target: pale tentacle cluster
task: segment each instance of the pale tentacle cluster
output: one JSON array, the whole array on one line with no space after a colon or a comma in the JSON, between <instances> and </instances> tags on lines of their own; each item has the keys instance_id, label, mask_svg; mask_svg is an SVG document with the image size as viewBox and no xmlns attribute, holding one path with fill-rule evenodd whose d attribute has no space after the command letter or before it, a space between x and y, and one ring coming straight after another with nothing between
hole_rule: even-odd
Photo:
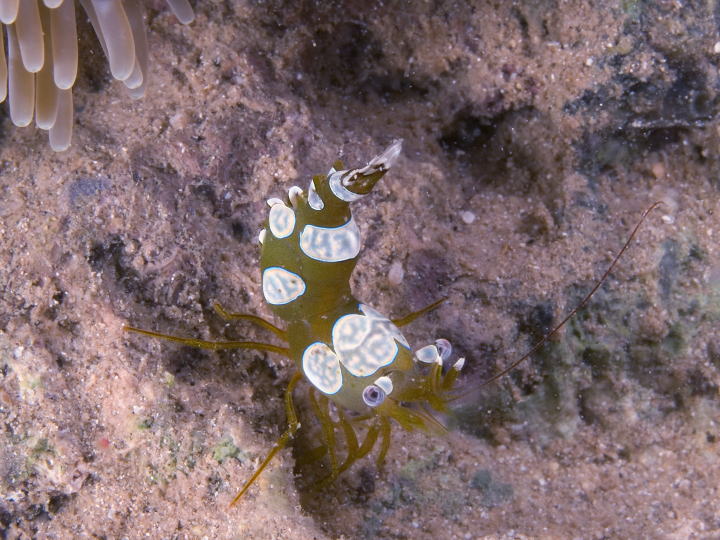
<instances>
[{"instance_id":1,"label":"pale tentacle cluster","mask_svg":"<svg viewBox=\"0 0 720 540\"><path fill-rule=\"evenodd\" d=\"M77 75L78 53L75 0L0 0L0 26L4 27L7 50L0 34L0 102L8 99L11 120L17 127L29 126L34 116L37 127L49 131L50 147L57 152L67 149L71 143L73 119L72 89ZM148 81L148 48L141 0L79 0L93 27L108 59L112 76L126 85L132 98L142 97ZM166 0L178 20L185 24L193 21L194 15L188 0Z\"/></svg>"}]
</instances>

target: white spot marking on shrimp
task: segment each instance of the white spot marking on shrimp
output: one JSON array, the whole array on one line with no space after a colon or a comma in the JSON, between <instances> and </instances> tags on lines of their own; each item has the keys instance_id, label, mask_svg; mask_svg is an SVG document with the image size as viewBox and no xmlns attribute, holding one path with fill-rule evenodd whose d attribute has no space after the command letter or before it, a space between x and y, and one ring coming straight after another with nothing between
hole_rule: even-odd
<instances>
[{"instance_id":1,"label":"white spot marking on shrimp","mask_svg":"<svg viewBox=\"0 0 720 540\"><path fill-rule=\"evenodd\" d=\"M440 354L435 344L431 344L421 348L416 351L415 350L415 354L417 361L427 364L442 364L442 359Z\"/></svg>"},{"instance_id":2,"label":"white spot marking on shrimp","mask_svg":"<svg viewBox=\"0 0 720 540\"><path fill-rule=\"evenodd\" d=\"M314 210L319 211L324 208L324 203L322 199L318 194L316 188L314 180L311 180L308 190L308 203L310 207Z\"/></svg>"},{"instance_id":3,"label":"white spot marking on shrimp","mask_svg":"<svg viewBox=\"0 0 720 540\"><path fill-rule=\"evenodd\" d=\"M389 320L370 308L361 304L359 308L364 314L352 314L346 315L337 320L332 330L333 346L343 366L353 375L362 377L372 375L379 369L392 363L398 355L398 341L404 345L406 341L395 325Z\"/></svg>"},{"instance_id":4,"label":"white spot marking on shrimp","mask_svg":"<svg viewBox=\"0 0 720 540\"><path fill-rule=\"evenodd\" d=\"M410 347L406 339L397 326L379 312L368 306L363 304L359 304L359 309L367 316L373 319L383 322L383 324L389 323L388 329L392 334L395 340L397 341L405 347L409 349Z\"/></svg>"},{"instance_id":5,"label":"white spot marking on shrimp","mask_svg":"<svg viewBox=\"0 0 720 540\"><path fill-rule=\"evenodd\" d=\"M296 221L295 215L292 209L282 204L276 204L271 207L268 218L270 230L275 237L280 238L285 238L289 236L293 233Z\"/></svg>"},{"instance_id":6,"label":"white spot marking on shrimp","mask_svg":"<svg viewBox=\"0 0 720 540\"><path fill-rule=\"evenodd\" d=\"M396 162L402 150L402 140L400 139L394 141L391 145L386 148L382 153L375 157L364 167L356 170L357 173L364 174L370 174L378 170L389 170Z\"/></svg>"},{"instance_id":7,"label":"white spot marking on shrimp","mask_svg":"<svg viewBox=\"0 0 720 540\"><path fill-rule=\"evenodd\" d=\"M343 185L343 180L345 176L354 174L357 170L348 171L344 170L335 172L329 175L328 180L329 185L334 195L339 199L346 202L353 202L361 199L364 195L352 192Z\"/></svg>"},{"instance_id":8,"label":"white spot marking on shrimp","mask_svg":"<svg viewBox=\"0 0 720 540\"><path fill-rule=\"evenodd\" d=\"M306 287L305 283L300 276L283 268L277 267L268 267L263 271L262 281L263 293L267 302L272 305L281 305L288 304L304 294Z\"/></svg>"},{"instance_id":9,"label":"white spot marking on shrimp","mask_svg":"<svg viewBox=\"0 0 720 540\"><path fill-rule=\"evenodd\" d=\"M300 246L305 255L313 259L323 262L338 262L353 259L360 253L360 232L352 216L349 221L340 227L328 228L311 225L306 225L300 235Z\"/></svg>"},{"instance_id":10,"label":"white spot marking on shrimp","mask_svg":"<svg viewBox=\"0 0 720 540\"><path fill-rule=\"evenodd\" d=\"M297 207L301 198L303 194L303 190L297 186L292 186L288 192L288 197L293 207Z\"/></svg>"},{"instance_id":11,"label":"white spot marking on shrimp","mask_svg":"<svg viewBox=\"0 0 720 540\"><path fill-rule=\"evenodd\" d=\"M390 395L393 390L393 384L391 379L387 376L382 376L374 381L374 384L380 388L384 391L386 395Z\"/></svg>"},{"instance_id":12,"label":"white spot marking on shrimp","mask_svg":"<svg viewBox=\"0 0 720 540\"><path fill-rule=\"evenodd\" d=\"M302 367L304 373L313 385L325 394L335 394L342 386L342 374L338 357L329 346L321 342L315 342L306 348L302 357Z\"/></svg>"}]
</instances>

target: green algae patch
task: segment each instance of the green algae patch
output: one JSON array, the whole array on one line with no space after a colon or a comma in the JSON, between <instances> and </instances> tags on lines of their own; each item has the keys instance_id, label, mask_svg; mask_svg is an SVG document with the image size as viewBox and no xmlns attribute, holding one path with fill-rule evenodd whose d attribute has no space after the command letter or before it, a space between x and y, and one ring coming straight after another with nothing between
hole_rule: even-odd
<instances>
[{"instance_id":1,"label":"green algae patch","mask_svg":"<svg viewBox=\"0 0 720 540\"><path fill-rule=\"evenodd\" d=\"M475 474L470 482L470 485L481 492L482 496L481 504L489 509L509 502L513 496L513 488L511 484L501 482L494 480L490 471L486 469L481 469Z\"/></svg>"},{"instance_id":2,"label":"green algae patch","mask_svg":"<svg viewBox=\"0 0 720 540\"><path fill-rule=\"evenodd\" d=\"M228 459L235 458L241 460L245 460L248 456L243 452L234 443L232 438L228 436L224 438L216 445L212 448L212 458L221 464Z\"/></svg>"}]
</instances>

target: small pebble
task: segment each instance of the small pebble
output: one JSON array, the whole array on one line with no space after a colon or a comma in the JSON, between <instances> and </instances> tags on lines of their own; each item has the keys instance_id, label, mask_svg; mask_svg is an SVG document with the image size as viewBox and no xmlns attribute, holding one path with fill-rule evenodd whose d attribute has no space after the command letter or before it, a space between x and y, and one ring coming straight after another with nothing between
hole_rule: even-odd
<instances>
[{"instance_id":1,"label":"small pebble","mask_svg":"<svg viewBox=\"0 0 720 540\"><path fill-rule=\"evenodd\" d=\"M388 280L391 284L395 286L399 285L403 281L404 277L404 269L402 263L398 261L394 261L391 266L388 273Z\"/></svg>"},{"instance_id":2,"label":"small pebble","mask_svg":"<svg viewBox=\"0 0 720 540\"><path fill-rule=\"evenodd\" d=\"M656 162L651 166L651 170L653 174L656 178L662 178L665 174L665 169L662 163L658 162Z\"/></svg>"},{"instance_id":3,"label":"small pebble","mask_svg":"<svg viewBox=\"0 0 720 540\"><path fill-rule=\"evenodd\" d=\"M187 127L187 116L181 113L177 113L169 118L169 124L175 129L182 129Z\"/></svg>"},{"instance_id":4,"label":"small pebble","mask_svg":"<svg viewBox=\"0 0 720 540\"><path fill-rule=\"evenodd\" d=\"M474 213L469 211L460 211L460 216L463 222L467 224L471 224L475 221L476 217Z\"/></svg>"}]
</instances>

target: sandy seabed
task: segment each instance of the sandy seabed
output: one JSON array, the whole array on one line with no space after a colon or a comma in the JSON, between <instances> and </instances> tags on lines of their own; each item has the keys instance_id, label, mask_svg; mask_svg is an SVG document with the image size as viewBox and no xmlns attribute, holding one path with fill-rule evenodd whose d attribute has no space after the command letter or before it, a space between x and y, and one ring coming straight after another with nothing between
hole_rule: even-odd
<instances>
[{"instance_id":1,"label":"sandy seabed","mask_svg":"<svg viewBox=\"0 0 720 540\"><path fill-rule=\"evenodd\" d=\"M159 1L148 4L153 79L145 100L131 101L109 75L99 45L86 24L81 25L81 70L75 92L76 120L73 147L53 155L40 129L15 129L4 114L0 128L0 538L413 538L717 538L720 534L720 402L720 266L716 239L720 236L718 84L720 9L710 2L560 1L538 2L196 2L196 22L180 26ZM357 296L384 313L398 316L445 295L450 300L405 332L416 348L444 336L467 361L462 383L473 391L445 420L451 431L444 439L394 429L388 461L382 471L366 458L324 491L313 490L308 481L324 465L302 466L304 453L318 440L311 418L294 450L285 450L235 509L227 505L284 427L282 394L293 368L280 358L260 352L206 352L122 333L123 324L207 339L269 339L260 330L219 320L211 305L268 315L259 287L257 234L266 216L265 200L326 171L335 158L361 165L396 137L405 139L404 155L373 193L354 208L365 246L352 282ZM482 382L523 353L583 297L610 262L645 207L662 200L606 284L549 345L503 380L482 387Z\"/></svg>"}]
</instances>

